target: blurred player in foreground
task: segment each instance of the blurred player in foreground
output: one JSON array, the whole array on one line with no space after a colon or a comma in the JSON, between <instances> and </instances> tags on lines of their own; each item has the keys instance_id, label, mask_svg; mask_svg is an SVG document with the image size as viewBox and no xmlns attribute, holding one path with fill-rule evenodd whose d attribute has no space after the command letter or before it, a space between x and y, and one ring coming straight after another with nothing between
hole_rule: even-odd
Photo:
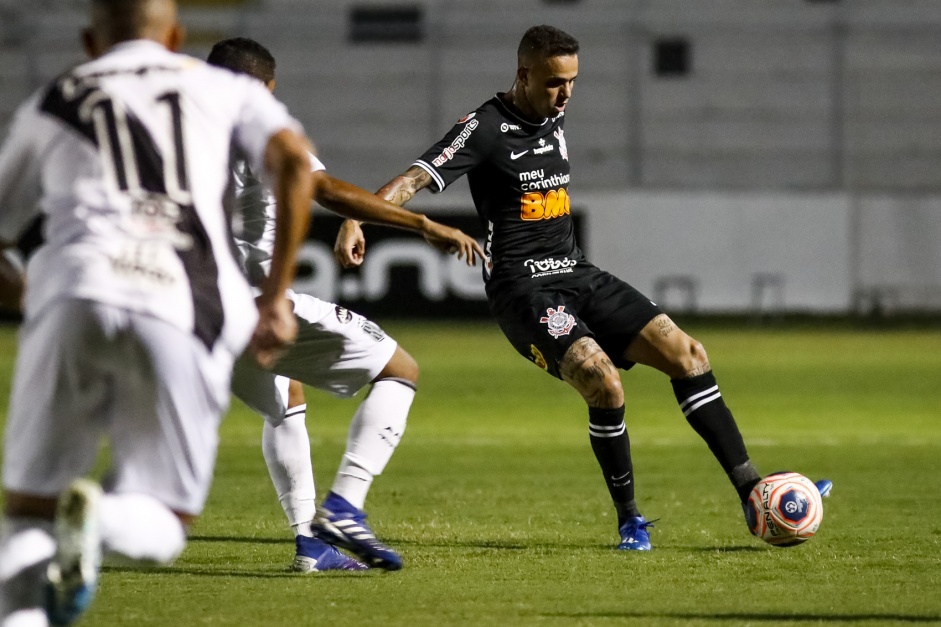
<instances>
[{"instance_id":1,"label":"blurred player in foreground","mask_svg":"<svg viewBox=\"0 0 941 627\"><path fill-rule=\"evenodd\" d=\"M649 523L638 510L619 368L627 370L639 362L669 375L679 407L695 431L704 439L730 479L743 504L760 476L749 458L740 431L723 400L703 346L678 328L658 306L622 280L592 265L576 245L567 188L571 177L563 118L578 74L578 41L550 25L529 28L519 43L515 81L507 93L499 93L462 119L403 174L392 180L377 193L401 206L426 186L438 193L466 173L478 214L488 227L484 273L489 304L505 336L522 356L577 389L588 405L590 442L617 511L620 550L650 550ZM343 224L336 249L344 266L362 263L364 239L355 221ZM829 482L821 483L822 492L829 490Z\"/></svg>"},{"instance_id":2,"label":"blurred player in foreground","mask_svg":"<svg viewBox=\"0 0 941 627\"><path fill-rule=\"evenodd\" d=\"M405 430L408 412L414 397L419 373L415 360L375 324L354 312L314 297L289 291L299 329L297 341L271 371L262 370L246 359L238 360L233 379L233 393L265 418L261 448L285 514L295 534L296 553L292 569L301 572L364 569L363 565L337 551L332 544L349 550L369 566L397 570L403 565L399 554L377 539L365 520L364 503L374 478L384 470ZM478 243L463 233L389 203L366 191L328 175L319 160L312 156L313 200L342 216L416 231L441 250L456 253L471 265L484 254ZM331 489L318 509L308 435L305 423L306 404L301 382L342 398L349 398L371 383L369 393L359 406L350 425L347 447ZM252 285L259 285L266 279L276 218L276 199L243 158L234 163L238 205L244 221L242 233L236 235L242 263ZM208 63L256 78L273 90L275 85L275 59L263 45L244 37L217 42L208 58Z\"/></svg>"},{"instance_id":3,"label":"blurred player in foreground","mask_svg":"<svg viewBox=\"0 0 941 627\"><path fill-rule=\"evenodd\" d=\"M91 0L91 25L82 38L92 60L63 74L20 107L0 156L0 241L11 243L40 211L45 216L44 243L29 262L25 310L5 435L2 473L5 507L0 545L0 625L70 624L88 606L95 592L102 552L136 562L166 564L185 548L185 529L204 505L215 461L219 420L227 408L233 362L249 343L258 362L269 366L297 333L285 290L292 282L296 252L307 230L310 189L308 144L299 125L262 85L175 53L182 41L174 0ZM230 177L229 154L235 144L253 167L270 175L280 209L270 270L256 300L231 251L229 217L222 204ZM102 436L109 440L112 464L106 491L82 476L91 470ZM0 288L4 302L17 304L24 292L21 278L6 272Z\"/></svg>"}]
</instances>

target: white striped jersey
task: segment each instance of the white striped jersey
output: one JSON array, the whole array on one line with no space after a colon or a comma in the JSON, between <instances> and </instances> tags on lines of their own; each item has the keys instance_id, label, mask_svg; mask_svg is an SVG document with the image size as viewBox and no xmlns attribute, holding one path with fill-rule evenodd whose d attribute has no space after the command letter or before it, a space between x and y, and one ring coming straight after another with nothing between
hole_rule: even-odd
<instances>
[{"instance_id":1,"label":"white striped jersey","mask_svg":"<svg viewBox=\"0 0 941 627\"><path fill-rule=\"evenodd\" d=\"M300 126L260 82L169 51L153 41L132 41L117 45L105 55L66 72L20 107L0 155L0 240L12 242L39 213L45 214L44 244L33 256L27 270L26 319L31 319L53 300L67 297L88 299L152 315L196 335L210 350L219 339L232 350L242 350L258 317L248 287L233 255L230 218L223 201L231 196L230 154L233 148L245 154L255 171L263 171L264 152L271 135L285 128L300 131Z\"/></svg>"},{"instance_id":2,"label":"white striped jersey","mask_svg":"<svg viewBox=\"0 0 941 627\"><path fill-rule=\"evenodd\" d=\"M233 167L233 175L235 183L236 210L241 222L235 237L239 255L239 261L251 285L258 287L269 274L274 244L276 213L277 209L274 195L269 185L260 179L245 159L237 158ZM326 168L314 155L310 154L311 171L321 171Z\"/></svg>"}]
</instances>

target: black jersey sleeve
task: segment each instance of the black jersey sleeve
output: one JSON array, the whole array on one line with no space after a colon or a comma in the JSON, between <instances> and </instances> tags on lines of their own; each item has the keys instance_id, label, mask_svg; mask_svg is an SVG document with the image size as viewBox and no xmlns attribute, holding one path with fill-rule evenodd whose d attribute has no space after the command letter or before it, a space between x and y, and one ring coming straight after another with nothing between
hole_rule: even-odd
<instances>
[{"instance_id":1,"label":"black jersey sleeve","mask_svg":"<svg viewBox=\"0 0 941 627\"><path fill-rule=\"evenodd\" d=\"M487 159L493 143L493 135L479 109L469 114L457 122L443 138L429 149L417 160L413 163L430 173L433 182L430 188L435 193L442 191L449 185Z\"/></svg>"}]
</instances>

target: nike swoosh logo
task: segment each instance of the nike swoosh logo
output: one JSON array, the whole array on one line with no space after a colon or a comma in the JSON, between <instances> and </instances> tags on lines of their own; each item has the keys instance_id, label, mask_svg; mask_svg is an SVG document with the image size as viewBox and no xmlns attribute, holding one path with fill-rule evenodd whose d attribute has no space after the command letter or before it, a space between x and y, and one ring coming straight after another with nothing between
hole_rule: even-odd
<instances>
[{"instance_id":1,"label":"nike swoosh logo","mask_svg":"<svg viewBox=\"0 0 941 627\"><path fill-rule=\"evenodd\" d=\"M513 152L511 152L510 156L511 160L515 160L523 156L524 155L530 151L526 150L519 153Z\"/></svg>"},{"instance_id":2,"label":"nike swoosh logo","mask_svg":"<svg viewBox=\"0 0 941 627\"><path fill-rule=\"evenodd\" d=\"M630 484L631 480L629 477L631 473L628 472L618 477L611 476L612 484L615 487L623 487ZM627 481L621 481L625 479Z\"/></svg>"}]
</instances>

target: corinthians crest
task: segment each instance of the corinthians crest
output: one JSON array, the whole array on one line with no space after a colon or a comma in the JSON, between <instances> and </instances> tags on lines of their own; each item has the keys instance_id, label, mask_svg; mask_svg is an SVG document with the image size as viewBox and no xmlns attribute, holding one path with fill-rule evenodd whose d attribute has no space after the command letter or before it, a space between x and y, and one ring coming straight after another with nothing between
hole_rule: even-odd
<instances>
[{"instance_id":1,"label":"corinthians crest","mask_svg":"<svg viewBox=\"0 0 941 627\"><path fill-rule=\"evenodd\" d=\"M549 334L556 338L564 335L568 335L577 323L573 315L564 312L565 306L559 306L557 310L550 307L547 310L547 316L541 317L539 322L547 324Z\"/></svg>"}]
</instances>

